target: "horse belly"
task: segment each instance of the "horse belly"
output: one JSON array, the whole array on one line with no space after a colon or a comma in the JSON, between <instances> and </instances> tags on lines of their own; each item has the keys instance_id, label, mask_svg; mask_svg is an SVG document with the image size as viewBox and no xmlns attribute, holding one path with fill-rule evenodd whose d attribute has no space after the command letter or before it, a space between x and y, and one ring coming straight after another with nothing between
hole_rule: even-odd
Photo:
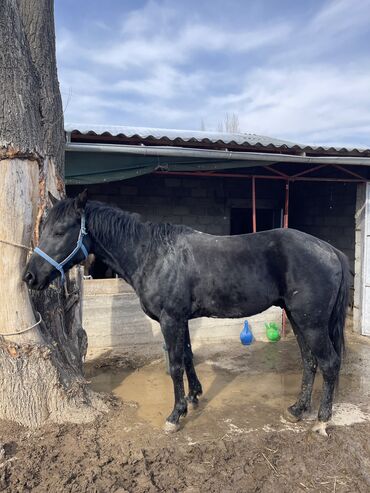
<instances>
[{"instance_id":1,"label":"horse belly","mask_svg":"<svg viewBox=\"0 0 370 493\"><path fill-rule=\"evenodd\" d=\"M211 289L205 289L199 292L194 301L194 307L196 312L202 314L196 316L203 316L221 318L237 318L250 316L261 312L267 309L276 302L277 297L276 293L273 295L270 289L261 289L251 286L246 286L244 282L237 286L230 286L225 285Z\"/></svg>"}]
</instances>

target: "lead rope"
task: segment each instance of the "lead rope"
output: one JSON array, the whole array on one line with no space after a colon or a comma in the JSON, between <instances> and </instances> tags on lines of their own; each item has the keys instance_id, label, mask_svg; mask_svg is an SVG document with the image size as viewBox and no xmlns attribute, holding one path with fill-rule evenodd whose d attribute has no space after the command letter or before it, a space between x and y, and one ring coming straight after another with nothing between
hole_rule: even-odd
<instances>
[{"instance_id":1,"label":"lead rope","mask_svg":"<svg viewBox=\"0 0 370 493\"><path fill-rule=\"evenodd\" d=\"M6 244L27 250L29 252L33 252L33 249L22 244L17 243L8 241L6 240L0 239L0 242ZM66 283L61 283L61 286L64 286L64 288L65 295L68 299L69 294L68 289ZM15 334L19 334L27 331L30 330L41 322L41 320L36 324L28 328L23 331L15 333ZM0 333L0 336L4 335ZM11 335L15 335L13 334L8 334Z\"/></svg>"},{"instance_id":2,"label":"lead rope","mask_svg":"<svg viewBox=\"0 0 370 493\"><path fill-rule=\"evenodd\" d=\"M26 246L18 243L12 242L6 240L0 239L0 242L6 244L20 248L24 249L28 251L32 251L32 248Z\"/></svg>"},{"instance_id":3,"label":"lead rope","mask_svg":"<svg viewBox=\"0 0 370 493\"><path fill-rule=\"evenodd\" d=\"M0 336L5 337L17 335L22 334L34 328L40 324L42 320L41 314L38 312L37 312L39 319L36 323L27 328L17 332L9 333L0 333Z\"/></svg>"},{"instance_id":4,"label":"lead rope","mask_svg":"<svg viewBox=\"0 0 370 493\"><path fill-rule=\"evenodd\" d=\"M40 324L42 320L41 313L37 312L39 319L36 323L20 331L9 333L0 333L0 336L5 337L19 335L31 330ZM6 244L20 248L24 249L30 252L32 250L31 248L24 245L18 243L12 242L6 240L0 239L0 242Z\"/></svg>"}]
</instances>

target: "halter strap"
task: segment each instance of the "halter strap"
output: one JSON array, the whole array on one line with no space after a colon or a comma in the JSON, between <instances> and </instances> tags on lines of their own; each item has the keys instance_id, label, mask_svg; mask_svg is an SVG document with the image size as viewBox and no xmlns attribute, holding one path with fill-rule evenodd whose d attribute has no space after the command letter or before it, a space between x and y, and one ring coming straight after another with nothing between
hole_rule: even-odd
<instances>
[{"instance_id":1,"label":"halter strap","mask_svg":"<svg viewBox=\"0 0 370 493\"><path fill-rule=\"evenodd\" d=\"M85 227L86 221L84 213L81 217L81 225L79 235L76 246L72 252L62 261L59 263L52 258L38 247L36 247L33 251L42 257L56 269L60 272L61 278L62 283L64 283L65 275L63 268L81 249L86 259L88 255L88 251L83 243L83 238L87 235L86 226Z\"/></svg>"}]
</instances>

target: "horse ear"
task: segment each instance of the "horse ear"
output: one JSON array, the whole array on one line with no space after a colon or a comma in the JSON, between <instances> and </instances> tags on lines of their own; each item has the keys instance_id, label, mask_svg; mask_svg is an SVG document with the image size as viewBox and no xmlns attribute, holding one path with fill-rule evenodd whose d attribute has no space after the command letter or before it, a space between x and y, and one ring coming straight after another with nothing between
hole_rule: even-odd
<instances>
[{"instance_id":1,"label":"horse ear","mask_svg":"<svg viewBox=\"0 0 370 493\"><path fill-rule=\"evenodd\" d=\"M49 191L48 194L49 199L53 207L58 201L59 203L59 200L51 194L51 192Z\"/></svg>"},{"instance_id":2,"label":"horse ear","mask_svg":"<svg viewBox=\"0 0 370 493\"><path fill-rule=\"evenodd\" d=\"M77 196L74 201L75 210L82 213L85 208L88 196L88 192L86 188L84 191L77 195Z\"/></svg>"}]
</instances>

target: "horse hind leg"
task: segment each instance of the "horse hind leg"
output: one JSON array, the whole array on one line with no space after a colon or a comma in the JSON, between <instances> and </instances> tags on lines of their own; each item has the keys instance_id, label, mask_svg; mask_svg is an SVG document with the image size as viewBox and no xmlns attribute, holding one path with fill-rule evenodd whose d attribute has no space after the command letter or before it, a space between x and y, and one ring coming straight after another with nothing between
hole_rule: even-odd
<instances>
[{"instance_id":1,"label":"horse hind leg","mask_svg":"<svg viewBox=\"0 0 370 493\"><path fill-rule=\"evenodd\" d=\"M321 355L318 354L318 363L323 376L323 389L321 401L318 413L318 420L313 427L312 430L319 433L320 435L327 436L326 427L332 416L332 409L335 386L338 379L340 367L340 358L336 352L329 338L328 338L324 345L324 348L319 350Z\"/></svg>"},{"instance_id":2,"label":"horse hind leg","mask_svg":"<svg viewBox=\"0 0 370 493\"><path fill-rule=\"evenodd\" d=\"M314 381L315 379L317 367L317 360L304 339L300 331L291 318L290 319L300 349L303 363L303 372L301 390L296 402L287 409L286 418L292 422L296 422L300 420L305 412L309 411L311 406L311 399Z\"/></svg>"},{"instance_id":3,"label":"horse hind leg","mask_svg":"<svg viewBox=\"0 0 370 493\"><path fill-rule=\"evenodd\" d=\"M193 362L193 355L191 345L188 323L185 331L184 344L184 359L185 369L188 381L189 391L187 397L188 402L195 406L198 404L198 396L202 394L202 387L195 370Z\"/></svg>"},{"instance_id":4,"label":"horse hind leg","mask_svg":"<svg viewBox=\"0 0 370 493\"><path fill-rule=\"evenodd\" d=\"M305 340L308 346L317 360L318 364L323 376L323 390L318 415L318 420L313 427L312 430L323 436L327 437L326 429L332 415L332 408L335 385L339 376L340 364L341 360L334 348L329 336L328 326L321 324L312 329L305 330L304 335Z\"/></svg>"}]
</instances>

